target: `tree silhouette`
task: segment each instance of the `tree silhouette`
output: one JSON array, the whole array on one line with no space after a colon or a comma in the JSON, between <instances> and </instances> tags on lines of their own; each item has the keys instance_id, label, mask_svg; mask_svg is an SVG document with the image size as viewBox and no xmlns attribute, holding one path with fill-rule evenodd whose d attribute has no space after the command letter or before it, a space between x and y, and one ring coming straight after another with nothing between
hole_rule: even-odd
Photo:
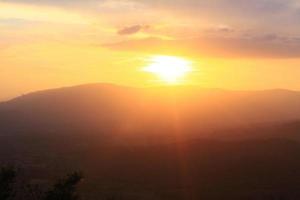
<instances>
[{"instance_id":1,"label":"tree silhouette","mask_svg":"<svg viewBox=\"0 0 300 200\"><path fill-rule=\"evenodd\" d=\"M0 170L0 199L2 200L6 200L10 198L12 198L13 194L13 188L15 181L16 176L16 172L15 168L11 167L2 167Z\"/></svg>"},{"instance_id":2,"label":"tree silhouette","mask_svg":"<svg viewBox=\"0 0 300 200\"><path fill-rule=\"evenodd\" d=\"M45 200L78 200L79 198L76 189L77 184L81 181L82 177L82 174L78 172L74 172L74 173L67 175L67 177L58 181L51 190L46 193Z\"/></svg>"},{"instance_id":3,"label":"tree silhouette","mask_svg":"<svg viewBox=\"0 0 300 200\"><path fill-rule=\"evenodd\" d=\"M36 200L40 200L44 199L45 195L45 191L40 185L36 184L28 184L25 186L25 190L26 189L24 193L25 193L26 198L24 199Z\"/></svg>"}]
</instances>

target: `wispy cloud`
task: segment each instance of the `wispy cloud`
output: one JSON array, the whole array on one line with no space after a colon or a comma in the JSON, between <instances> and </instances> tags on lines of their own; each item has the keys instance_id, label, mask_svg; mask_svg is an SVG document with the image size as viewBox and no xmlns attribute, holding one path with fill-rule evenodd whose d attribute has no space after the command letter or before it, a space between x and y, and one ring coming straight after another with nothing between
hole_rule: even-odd
<instances>
[{"instance_id":1,"label":"wispy cloud","mask_svg":"<svg viewBox=\"0 0 300 200\"><path fill-rule=\"evenodd\" d=\"M104 45L105 47L116 50L123 51L134 51L141 52L141 51L153 54L163 54L168 53L184 55L192 55L198 57L211 57L218 58L216 57L231 58L300 58L300 37L287 37L274 34L270 34L254 35L251 34L247 35L243 35L227 37L217 36L205 36L194 38L188 38L168 40L164 40L160 38L152 38L128 40L126 41Z\"/></svg>"},{"instance_id":2,"label":"wispy cloud","mask_svg":"<svg viewBox=\"0 0 300 200\"><path fill-rule=\"evenodd\" d=\"M300 35L300 29L298 25L300 18L300 6L298 0L214 0L210 1L188 0L88 0L14 0L6 1L0 0L0 23L7 28L7 34L3 37L0 32L0 38L7 37L11 34L21 37L35 37L37 32L46 39L49 36L66 40L72 38L76 41L84 41L93 45L105 42L113 43L120 49L130 45L130 50L134 50L136 46L142 46L143 51L150 51L154 48L158 51L167 50L174 48L179 51L189 51L198 52L202 55L210 54L223 55L234 54L244 56L252 56L257 55L271 57L293 57L298 56L298 35ZM45 23L26 29L21 25L37 22ZM132 40L124 41L127 37L119 36L130 36ZM60 24L57 29L53 28L53 24ZM16 33L16 27L21 27L20 32ZM150 30L147 24L152 25ZM73 26L83 26L78 28ZM144 45L150 40L149 44ZM273 34L265 34L269 32Z\"/></svg>"},{"instance_id":3,"label":"wispy cloud","mask_svg":"<svg viewBox=\"0 0 300 200\"><path fill-rule=\"evenodd\" d=\"M151 27L147 25L134 25L132 26L128 26L123 28L117 31L119 32L116 32L120 35L131 35L139 32L143 30L149 29Z\"/></svg>"},{"instance_id":4,"label":"wispy cloud","mask_svg":"<svg viewBox=\"0 0 300 200\"><path fill-rule=\"evenodd\" d=\"M74 12L65 10L57 7L45 6L37 6L25 4L7 3L0 2L0 19L19 19L31 21L38 21L55 23L76 24L87 24L88 20L84 17Z\"/></svg>"}]
</instances>

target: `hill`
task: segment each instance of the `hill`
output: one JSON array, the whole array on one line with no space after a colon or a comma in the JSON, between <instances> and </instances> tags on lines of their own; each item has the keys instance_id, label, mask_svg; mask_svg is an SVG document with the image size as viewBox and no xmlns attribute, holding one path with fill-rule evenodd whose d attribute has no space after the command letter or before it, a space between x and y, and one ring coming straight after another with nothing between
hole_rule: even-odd
<instances>
[{"instance_id":1,"label":"hill","mask_svg":"<svg viewBox=\"0 0 300 200\"><path fill-rule=\"evenodd\" d=\"M12 163L26 170L25 179L46 184L53 179L73 170L82 169L85 173L86 180L81 188L84 198L90 200L108 197L116 195L123 199L154 199L191 200L196 199L219 200L230 199L234 200L245 199L268 199L270 195L299 199L300 135L300 92L281 90L257 91L230 91L215 89L204 89L193 87L131 88L105 84L91 84L79 86L42 91L22 96L0 104L0 164Z\"/></svg>"},{"instance_id":2,"label":"hill","mask_svg":"<svg viewBox=\"0 0 300 200\"><path fill-rule=\"evenodd\" d=\"M105 84L90 84L86 85L42 91L28 94L0 104L0 130L3 134L13 132L37 132L41 134L50 132L55 133L78 132L101 134L113 133L118 137L133 137L150 135L171 136L184 130L184 136L206 136L216 131L238 127L249 127L267 123L282 123L300 120L300 92L281 90L257 91L231 91L212 89L204 89L193 87L168 87L139 89Z\"/></svg>"}]
</instances>

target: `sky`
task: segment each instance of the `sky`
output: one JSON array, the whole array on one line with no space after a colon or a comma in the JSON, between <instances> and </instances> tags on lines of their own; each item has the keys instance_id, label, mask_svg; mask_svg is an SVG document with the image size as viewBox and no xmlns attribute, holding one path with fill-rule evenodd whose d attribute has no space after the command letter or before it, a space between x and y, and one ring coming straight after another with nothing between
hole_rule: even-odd
<instances>
[{"instance_id":1,"label":"sky","mask_svg":"<svg viewBox=\"0 0 300 200\"><path fill-rule=\"evenodd\" d=\"M66 86L98 82L104 82L137 87L148 87L161 84L153 75L142 70L148 63L150 58L157 55L176 56L191 61L194 70L186 76L185 84L198 85L202 87L244 90L255 90L281 88L296 90L300 90L300 2L296 0L162 0L0 0L0 99L7 99L33 91Z\"/></svg>"}]
</instances>

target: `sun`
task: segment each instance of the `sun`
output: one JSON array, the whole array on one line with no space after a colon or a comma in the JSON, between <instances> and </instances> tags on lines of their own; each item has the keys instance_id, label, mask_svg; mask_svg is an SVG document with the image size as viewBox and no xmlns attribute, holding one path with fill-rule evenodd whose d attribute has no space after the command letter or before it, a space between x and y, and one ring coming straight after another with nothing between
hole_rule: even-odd
<instances>
[{"instance_id":1,"label":"sun","mask_svg":"<svg viewBox=\"0 0 300 200\"><path fill-rule=\"evenodd\" d=\"M149 63L145 68L144 66L143 71L155 74L156 75L163 81L170 84L175 84L180 82L184 77L185 76L192 71L191 62L186 59L178 57L172 56L153 56L149 59Z\"/></svg>"}]
</instances>

